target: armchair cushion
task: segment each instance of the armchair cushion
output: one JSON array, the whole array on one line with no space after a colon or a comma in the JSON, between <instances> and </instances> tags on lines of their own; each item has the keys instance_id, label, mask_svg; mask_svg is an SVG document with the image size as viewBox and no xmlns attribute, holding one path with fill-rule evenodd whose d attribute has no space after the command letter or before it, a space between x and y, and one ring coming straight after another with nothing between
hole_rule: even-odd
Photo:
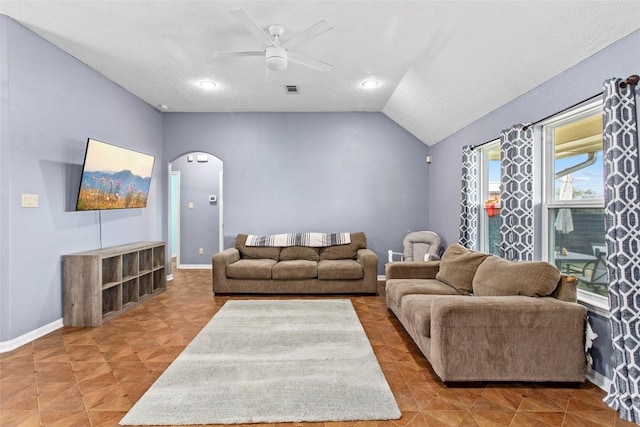
<instances>
[{"instance_id":1,"label":"armchair cushion","mask_svg":"<svg viewBox=\"0 0 640 427\"><path fill-rule=\"evenodd\" d=\"M425 259L425 255L429 255L429 260L440 260L441 242L441 238L436 233L429 231L417 231L407 234L403 240L403 253L404 261L422 261Z\"/></svg>"},{"instance_id":2,"label":"armchair cushion","mask_svg":"<svg viewBox=\"0 0 640 427\"><path fill-rule=\"evenodd\" d=\"M472 282L474 296L513 296L518 295L534 297L550 296L556 288L561 276L560 271L552 264L540 261L511 261L495 256L489 256L479 266Z\"/></svg>"},{"instance_id":3,"label":"armchair cushion","mask_svg":"<svg viewBox=\"0 0 640 427\"><path fill-rule=\"evenodd\" d=\"M447 249L441 258L439 272L435 275L437 279L456 289L460 294L467 295L471 293L473 289L472 283L478 267L489 255L484 253L470 250L459 244L452 244Z\"/></svg>"}]
</instances>

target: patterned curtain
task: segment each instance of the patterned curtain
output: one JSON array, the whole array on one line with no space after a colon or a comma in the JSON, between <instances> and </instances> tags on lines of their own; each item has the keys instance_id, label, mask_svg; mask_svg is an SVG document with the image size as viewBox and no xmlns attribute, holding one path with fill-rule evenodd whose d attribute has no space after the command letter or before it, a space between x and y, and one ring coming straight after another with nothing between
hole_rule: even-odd
<instances>
[{"instance_id":1,"label":"patterned curtain","mask_svg":"<svg viewBox=\"0 0 640 427\"><path fill-rule=\"evenodd\" d=\"M640 233L640 176L637 117L634 85L627 84L621 87L622 79L611 79L604 82L603 127L603 143L605 202L605 219L609 289L610 317L614 355L614 372L611 389L604 401L614 410L619 410L620 418L640 424Z\"/></svg>"},{"instance_id":2,"label":"patterned curtain","mask_svg":"<svg viewBox=\"0 0 640 427\"><path fill-rule=\"evenodd\" d=\"M479 174L478 151L473 149L472 145L463 146L462 167L461 211L460 218L460 232L459 243L465 247L470 249L477 250L478 238L478 224L479 189L478 178Z\"/></svg>"},{"instance_id":3,"label":"patterned curtain","mask_svg":"<svg viewBox=\"0 0 640 427\"><path fill-rule=\"evenodd\" d=\"M500 255L506 259L528 261L533 260L533 220L534 216L533 195L533 132L531 126L521 125L515 125L511 129L502 131L500 139L501 159L501 211L502 223L500 229L501 236L500 249Z\"/></svg>"}]
</instances>

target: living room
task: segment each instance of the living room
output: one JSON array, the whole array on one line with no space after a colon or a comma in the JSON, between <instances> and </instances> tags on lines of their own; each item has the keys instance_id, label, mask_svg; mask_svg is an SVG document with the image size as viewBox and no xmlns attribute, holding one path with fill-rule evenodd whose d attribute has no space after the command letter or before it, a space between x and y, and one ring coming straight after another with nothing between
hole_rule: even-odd
<instances>
[{"instance_id":1,"label":"living room","mask_svg":"<svg viewBox=\"0 0 640 427\"><path fill-rule=\"evenodd\" d=\"M263 234L294 231L365 231L369 247L380 256L379 275L383 275L386 250L398 249L407 231L434 230L449 244L458 241L461 146L475 145L498 138L500 131L516 123L535 122L602 91L602 81L614 76L624 78L640 71L640 30L635 30L582 61L514 99L505 99L502 105L429 146L380 111L328 112L221 112L211 113L163 112L134 95L7 16L1 14L2 93L0 171L0 273L4 279L0 284L0 350L6 352L62 327L62 255L146 239L168 241L168 163L186 153L203 151L216 156L224 162L225 186L224 246L230 245L237 232ZM154 155L156 160L147 209L102 212L75 212L73 208L88 136ZM607 339L607 319L592 312L590 316L601 338L594 353L594 368L602 378L610 377L613 357ZM38 194L39 208L27 209L20 205L20 194ZM202 264L210 262L211 253L204 254Z\"/></svg>"}]
</instances>

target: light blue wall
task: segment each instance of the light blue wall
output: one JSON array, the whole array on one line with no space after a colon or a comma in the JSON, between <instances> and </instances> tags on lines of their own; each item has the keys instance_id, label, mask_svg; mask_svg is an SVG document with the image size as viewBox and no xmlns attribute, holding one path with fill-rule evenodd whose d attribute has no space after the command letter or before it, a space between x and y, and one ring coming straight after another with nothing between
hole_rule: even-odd
<instances>
[{"instance_id":1,"label":"light blue wall","mask_svg":"<svg viewBox=\"0 0 640 427\"><path fill-rule=\"evenodd\" d=\"M229 247L238 233L262 234L309 231L327 232L364 231L368 239L368 246L380 256L379 271L382 275L388 249L399 250L407 231L424 230L427 223L428 166L425 161L429 148L381 113L165 113L163 122L165 153L169 160L189 151L207 151L224 161L224 186L225 246Z\"/></svg>"},{"instance_id":2,"label":"light blue wall","mask_svg":"<svg viewBox=\"0 0 640 427\"><path fill-rule=\"evenodd\" d=\"M458 235L460 200L461 150L464 145L475 145L497 138L502 129L506 129L514 124L534 122L566 108L601 91L604 80L613 77L625 78L640 71L640 30L628 36L520 97L512 101L433 146L431 152L434 161L431 166L428 191L429 199L429 228L441 234L447 245L457 241ZM595 370L605 376L610 376L611 372L612 355L610 335L603 323L603 317L590 313L592 326L601 335L594 343L593 355ZM540 227L541 222L539 205L535 221L536 227Z\"/></svg>"},{"instance_id":3,"label":"light blue wall","mask_svg":"<svg viewBox=\"0 0 640 427\"><path fill-rule=\"evenodd\" d=\"M166 163L162 147L162 115L153 108L117 85L6 16L0 15L0 78L2 95L0 157L1 190L0 195L0 341L4 343L62 318L61 258L63 254L99 248L101 233L103 247L141 240L166 240ZM155 155L156 160L147 208L103 212L101 232L97 212L74 212L73 207L79 183L86 141L89 137ZM21 208L22 193L39 195L39 208Z\"/></svg>"}]
</instances>

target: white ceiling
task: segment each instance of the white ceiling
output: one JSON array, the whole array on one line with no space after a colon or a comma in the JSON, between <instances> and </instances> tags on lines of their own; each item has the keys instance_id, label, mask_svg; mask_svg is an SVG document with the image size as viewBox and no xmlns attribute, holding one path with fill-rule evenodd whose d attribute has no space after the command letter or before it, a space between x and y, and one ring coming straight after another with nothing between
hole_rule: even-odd
<instances>
[{"instance_id":1,"label":"white ceiling","mask_svg":"<svg viewBox=\"0 0 640 427\"><path fill-rule=\"evenodd\" d=\"M153 106L167 105L170 112L357 111L381 111L430 146L489 112L528 91L640 27L640 1L228 1L116 0L66 1L0 0L0 13L8 15ZM273 23L284 26L286 38L325 18L335 28L292 49L302 54L335 65L333 71L321 72L291 64L270 83L264 83L265 66L263 58L214 58L213 51L260 50L266 47L229 13L231 9L242 7L264 30ZM216 81L218 88L206 92L196 84L203 79ZM365 90L360 84L369 77L381 81L377 89ZM283 85L298 84L300 94L286 95Z\"/></svg>"}]
</instances>

